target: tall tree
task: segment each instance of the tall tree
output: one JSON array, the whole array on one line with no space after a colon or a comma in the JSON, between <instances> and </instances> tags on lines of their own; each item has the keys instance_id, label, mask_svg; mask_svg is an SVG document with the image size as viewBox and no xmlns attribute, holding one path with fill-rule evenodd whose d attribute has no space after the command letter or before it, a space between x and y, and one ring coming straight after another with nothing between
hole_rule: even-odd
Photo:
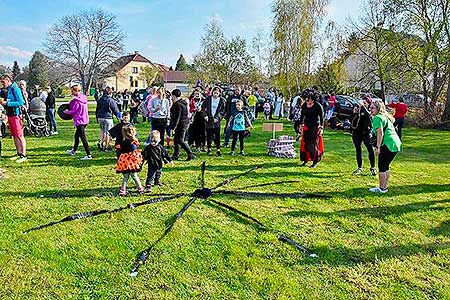
<instances>
[{"instance_id":1,"label":"tall tree","mask_svg":"<svg viewBox=\"0 0 450 300\"><path fill-rule=\"evenodd\" d=\"M16 78L20 73L21 75L21 70L17 62L18 61L14 61L13 65L12 74L13 78Z\"/></svg>"},{"instance_id":2,"label":"tall tree","mask_svg":"<svg viewBox=\"0 0 450 300\"><path fill-rule=\"evenodd\" d=\"M228 39L224 36L222 28L218 22L213 20L205 27L205 33L202 37L202 43L201 52L194 56L193 71L192 77L197 78L190 78L195 80L200 79L204 81L224 82L232 84L247 83L253 82L259 77L254 75L259 72L256 67L253 58L248 51L246 42L243 38L238 36ZM252 76L247 76L252 73Z\"/></svg>"},{"instance_id":3,"label":"tall tree","mask_svg":"<svg viewBox=\"0 0 450 300\"><path fill-rule=\"evenodd\" d=\"M274 63L278 76L276 77L289 97L291 97L293 90L298 90L303 86L310 83L312 71L314 54L317 49L316 37L318 29L325 14L325 8L329 0L275 0L272 7L274 18L273 36L274 40Z\"/></svg>"},{"instance_id":4,"label":"tall tree","mask_svg":"<svg viewBox=\"0 0 450 300\"><path fill-rule=\"evenodd\" d=\"M175 71L189 71L190 69L190 67L187 63L183 55L181 53L180 56L176 63Z\"/></svg>"},{"instance_id":5,"label":"tall tree","mask_svg":"<svg viewBox=\"0 0 450 300\"><path fill-rule=\"evenodd\" d=\"M409 55L405 50L403 54L410 68L416 72L420 76L422 83L422 92L426 99L431 98L432 107L441 96L449 75L447 71L450 67L448 58L448 54L450 47L446 33L446 29L449 21L448 16L450 13L450 1L446 0L386 0L391 8L391 12L399 22L403 31L418 35L421 39L421 43L414 45L405 45L402 49L414 47L418 50L413 55Z\"/></svg>"},{"instance_id":6,"label":"tall tree","mask_svg":"<svg viewBox=\"0 0 450 300\"><path fill-rule=\"evenodd\" d=\"M97 10L93 11L84 11L80 13L63 17L59 22L51 27L47 34L46 45L46 49L50 57L54 60L62 64L77 74L78 78L82 84L83 90L86 94L95 79L108 74L101 74L101 70L103 70L115 60L123 51L123 41L125 37L114 16L102 10Z\"/></svg>"},{"instance_id":7,"label":"tall tree","mask_svg":"<svg viewBox=\"0 0 450 300\"><path fill-rule=\"evenodd\" d=\"M138 79L143 80L145 80L147 84L147 86L151 86L155 81L157 78L159 73L157 69L154 68L149 66L145 66L138 77Z\"/></svg>"},{"instance_id":8,"label":"tall tree","mask_svg":"<svg viewBox=\"0 0 450 300\"><path fill-rule=\"evenodd\" d=\"M30 61L29 66L29 85L32 86L39 85L40 87L44 87L48 85L49 81L48 62L47 57L37 50L33 55Z\"/></svg>"}]
</instances>

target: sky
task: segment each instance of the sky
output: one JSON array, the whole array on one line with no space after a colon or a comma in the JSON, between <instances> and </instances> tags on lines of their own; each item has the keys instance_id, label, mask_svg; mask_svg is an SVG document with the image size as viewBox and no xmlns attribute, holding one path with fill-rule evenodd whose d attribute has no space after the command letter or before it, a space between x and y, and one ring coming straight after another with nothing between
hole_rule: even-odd
<instances>
[{"instance_id":1,"label":"sky","mask_svg":"<svg viewBox=\"0 0 450 300\"><path fill-rule=\"evenodd\" d=\"M13 61L18 61L20 67L27 65L34 51L44 51L43 43L47 32L63 16L73 14L80 11L100 8L107 11L116 16L119 25L126 35L125 44L125 54L138 51L153 62L174 66L181 53L189 60L192 56L200 51L200 39L206 24L214 19L222 24L226 36L240 35L250 42L253 36L261 30L269 33L272 23L271 0L146 0L131 0L127 1L115 0L106 1L100 0L65 1L7 0L0 0L0 10L3 22L0 31L0 64L12 67ZM358 18L362 0L330 0L327 7L328 19L333 20L342 25L349 17Z\"/></svg>"}]
</instances>

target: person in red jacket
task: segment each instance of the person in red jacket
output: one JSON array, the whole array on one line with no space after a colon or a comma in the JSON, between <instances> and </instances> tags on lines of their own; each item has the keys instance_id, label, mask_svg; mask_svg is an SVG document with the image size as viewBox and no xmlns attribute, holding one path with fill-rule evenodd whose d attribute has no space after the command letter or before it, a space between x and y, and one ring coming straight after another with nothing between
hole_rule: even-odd
<instances>
[{"instance_id":1,"label":"person in red jacket","mask_svg":"<svg viewBox=\"0 0 450 300\"><path fill-rule=\"evenodd\" d=\"M393 103L392 101L389 105L390 108L394 108L395 110L394 118L395 118L394 126L395 126L397 133L401 141L402 137L402 129L404 125L404 122L405 116L408 111L408 107L404 102L403 98L401 96L398 103Z\"/></svg>"}]
</instances>

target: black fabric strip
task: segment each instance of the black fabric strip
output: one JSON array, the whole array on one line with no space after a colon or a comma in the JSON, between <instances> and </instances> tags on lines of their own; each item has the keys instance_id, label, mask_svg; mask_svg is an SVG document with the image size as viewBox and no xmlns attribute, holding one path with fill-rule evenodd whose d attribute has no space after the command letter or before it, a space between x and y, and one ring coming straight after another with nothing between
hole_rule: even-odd
<instances>
[{"instance_id":1,"label":"black fabric strip","mask_svg":"<svg viewBox=\"0 0 450 300\"><path fill-rule=\"evenodd\" d=\"M237 179L248 174L249 173L258 169L259 168L261 167L257 166L253 168L246 171L242 173L227 179L217 185L213 188L210 190L215 190L223 186L228 184L236 179Z\"/></svg>"},{"instance_id":2,"label":"black fabric strip","mask_svg":"<svg viewBox=\"0 0 450 300\"><path fill-rule=\"evenodd\" d=\"M196 198L197 197L192 197L183 207L172 219L170 223L166 228L163 234L153 243L146 249L140 253L134 263L134 266L130 274L130 276L135 277L137 276L140 266L144 264L148 258L150 251L169 233L172 229L177 220L181 218L181 217L188 208L195 202Z\"/></svg>"},{"instance_id":3,"label":"black fabric strip","mask_svg":"<svg viewBox=\"0 0 450 300\"><path fill-rule=\"evenodd\" d=\"M255 218L250 216L247 214L231 206L213 199L210 198L206 200L209 201L219 206L223 207L232 211L254 222L259 225L262 229L275 233L278 237L279 240L288 243L293 246L297 248L299 250L307 254L311 257L317 257L317 255L311 250L302 245L295 241L289 238L285 235L277 231L273 230L272 230Z\"/></svg>"},{"instance_id":4,"label":"black fabric strip","mask_svg":"<svg viewBox=\"0 0 450 300\"><path fill-rule=\"evenodd\" d=\"M162 197L155 198L146 200L146 201L135 203L131 203L125 206L114 209L108 210L105 209L86 212L77 213L66 217L58 221L49 222L49 223L28 229L22 232L26 234L32 231L40 230L41 229L52 226L62 223L96 216L103 214L110 213L116 213L126 209L132 209L141 206L161 202L170 200L184 196L187 194L182 194L178 194L170 196Z\"/></svg>"}]
</instances>

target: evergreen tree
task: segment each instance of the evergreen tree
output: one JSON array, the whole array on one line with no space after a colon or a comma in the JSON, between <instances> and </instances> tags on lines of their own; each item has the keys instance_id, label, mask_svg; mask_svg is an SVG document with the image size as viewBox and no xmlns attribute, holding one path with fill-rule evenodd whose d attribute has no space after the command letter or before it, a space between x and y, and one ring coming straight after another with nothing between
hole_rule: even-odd
<instances>
[{"instance_id":1,"label":"evergreen tree","mask_svg":"<svg viewBox=\"0 0 450 300\"><path fill-rule=\"evenodd\" d=\"M19 75L21 74L21 70L17 62L18 61L14 61L12 72L13 78L15 78Z\"/></svg>"},{"instance_id":2,"label":"evergreen tree","mask_svg":"<svg viewBox=\"0 0 450 300\"><path fill-rule=\"evenodd\" d=\"M33 55L29 64L29 86L39 85L41 87L46 87L49 83L49 77L48 62L47 57L37 50Z\"/></svg>"},{"instance_id":3,"label":"evergreen tree","mask_svg":"<svg viewBox=\"0 0 450 300\"><path fill-rule=\"evenodd\" d=\"M180 56L176 64L175 70L178 71L188 71L190 70L190 66L187 63L183 55L181 53Z\"/></svg>"}]
</instances>

